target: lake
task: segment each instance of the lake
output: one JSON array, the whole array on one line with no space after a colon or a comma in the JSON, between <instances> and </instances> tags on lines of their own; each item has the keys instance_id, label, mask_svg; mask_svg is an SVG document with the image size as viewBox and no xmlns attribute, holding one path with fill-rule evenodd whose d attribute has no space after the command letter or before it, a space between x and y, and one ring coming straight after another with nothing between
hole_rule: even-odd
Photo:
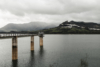
<instances>
[{"instance_id":1,"label":"lake","mask_svg":"<svg viewBox=\"0 0 100 67\"><path fill-rule=\"evenodd\" d=\"M7 39L0 39L0 67L80 67L81 63L81 59L86 59L87 61L88 67L100 67L100 35L74 35L68 34L64 35L60 35L56 34L58 35L45 35L43 39L44 42L43 47L44 48L40 48L39 43L39 38L40 37L36 36L34 38L35 45L34 50L35 48L34 52L31 52L30 49L30 37L26 37L18 38L18 60L16 61L12 61L12 40L11 38Z\"/></svg>"}]
</instances>

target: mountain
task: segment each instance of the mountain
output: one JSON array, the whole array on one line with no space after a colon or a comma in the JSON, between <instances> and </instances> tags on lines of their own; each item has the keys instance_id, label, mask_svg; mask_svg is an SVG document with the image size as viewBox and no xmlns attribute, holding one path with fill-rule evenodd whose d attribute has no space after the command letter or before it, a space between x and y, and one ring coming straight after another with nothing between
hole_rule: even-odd
<instances>
[{"instance_id":1,"label":"mountain","mask_svg":"<svg viewBox=\"0 0 100 67\"><path fill-rule=\"evenodd\" d=\"M66 21L62 23L58 26L62 27L60 26L65 26L71 24L69 25L73 25L73 24L81 27L90 28L99 28L100 30L100 24L92 22L85 22L77 21L79 22L75 21L69 21L71 22Z\"/></svg>"},{"instance_id":2,"label":"mountain","mask_svg":"<svg viewBox=\"0 0 100 67\"><path fill-rule=\"evenodd\" d=\"M14 31L35 31L39 30L52 28L57 26L57 24L46 23L42 22L29 22L31 23L19 24L14 24L12 23L8 24L0 29L0 32L5 31L5 32Z\"/></svg>"},{"instance_id":3,"label":"mountain","mask_svg":"<svg viewBox=\"0 0 100 67\"><path fill-rule=\"evenodd\" d=\"M70 31L72 28L76 28L81 31L81 29L82 31L84 27L84 29L95 30L99 30L100 32L100 24L91 22L85 22L77 21L79 22L75 21L73 21L67 22L69 21L65 21L60 24L56 23L51 23L37 22L33 22L21 24L11 24L13 23L8 24L5 26L1 28L0 27L0 32L4 32L17 31L34 31L43 30L43 28L46 32L47 33L51 31L51 33L56 31L56 33L59 32L61 33L63 31L67 32L65 30L69 31L68 30Z\"/></svg>"},{"instance_id":4,"label":"mountain","mask_svg":"<svg viewBox=\"0 0 100 67\"><path fill-rule=\"evenodd\" d=\"M60 26L56 26L58 27L48 29L42 30L45 34L100 34L100 24L91 22L83 22L77 21L79 22L75 21L73 21L67 22L69 21L65 21L60 24L58 25Z\"/></svg>"}]
</instances>

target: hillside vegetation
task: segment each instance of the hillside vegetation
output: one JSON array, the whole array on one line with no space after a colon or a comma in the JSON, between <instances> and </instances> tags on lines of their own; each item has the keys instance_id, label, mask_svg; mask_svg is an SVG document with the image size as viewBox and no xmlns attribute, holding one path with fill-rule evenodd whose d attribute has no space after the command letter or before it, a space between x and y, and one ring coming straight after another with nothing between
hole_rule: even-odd
<instances>
[{"instance_id":1,"label":"hillside vegetation","mask_svg":"<svg viewBox=\"0 0 100 67\"><path fill-rule=\"evenodd\" d=\"M100 34L100 24L89 22L88 23L84 22L80 22L70 21L71 22L66 21L64 22L60 24L58 24L60 25L54 28L47 29L43 30L40 30L47 34Z\"/></svg>"}]
</instances>

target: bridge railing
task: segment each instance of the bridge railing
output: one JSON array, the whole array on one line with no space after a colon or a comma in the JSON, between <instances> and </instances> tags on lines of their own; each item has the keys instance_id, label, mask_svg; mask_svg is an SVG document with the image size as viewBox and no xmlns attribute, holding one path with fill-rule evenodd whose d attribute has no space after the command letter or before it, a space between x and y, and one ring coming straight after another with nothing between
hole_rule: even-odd
<instances>
[{"instance_id":1,"label":"bridge railing","mask_svg":"<svg viewBox=\"0 0 100 67\"><path fill-rule=\"evenodd\" d=\"M6 37L17 36L30 36L35 34L21 34L13 33L15 34L11 33L9 34L0 34L0 37Z\"/></svg>"}]
</instances>

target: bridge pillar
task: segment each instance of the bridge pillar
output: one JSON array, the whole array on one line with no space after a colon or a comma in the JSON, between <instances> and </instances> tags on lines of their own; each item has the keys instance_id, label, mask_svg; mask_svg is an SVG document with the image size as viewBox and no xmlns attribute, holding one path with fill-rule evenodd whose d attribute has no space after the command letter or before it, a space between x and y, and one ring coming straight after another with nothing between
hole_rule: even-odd
<instances>
[{"instance_id":1,"label":"bridge pillar","mask_svg":"<svg viewBox=\"0 0 100 67\"><path fill-rule=\"evenodd\" d=\"M34 51L34 36L31 36L31 51Z\"/></svg>"},{"instance_id":2,"label":"bridge pillar","mask_svg":"<svg viewBox=\"0 0 100 67\"><path fill-rule=\"evenodd\" d=\"M12 60L17 60L18 59L18 55L17 42L17 37L15 36L13 36L12 41Z\"/></svg>"},{"instance_id":3,"label":"bridge pillar","mask_svg":"<svg viewBox=\"0 0 100 67\"><path fill-rule=\"evenodd\" d=\"M44 37L40 36L40 47L44 46L43 45L43 38Z\"/></svg>"}]
</instances>

